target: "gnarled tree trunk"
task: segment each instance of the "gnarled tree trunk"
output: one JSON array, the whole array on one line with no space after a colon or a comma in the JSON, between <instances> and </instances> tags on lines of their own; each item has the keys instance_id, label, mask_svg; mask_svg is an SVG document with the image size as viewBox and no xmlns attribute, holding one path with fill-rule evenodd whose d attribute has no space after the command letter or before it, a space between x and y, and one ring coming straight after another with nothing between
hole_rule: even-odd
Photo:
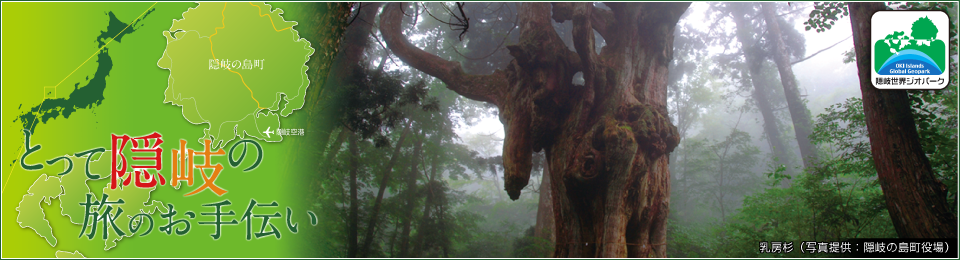
<instances>
[{"instance_id":1,"label":"gnarled tree trunk","mask_svg":"<svg viewBox=\"0 0 960 260\"><path fill-rule=\"evenodd\" d=\"M506 190L512 199L517 199L530 177L532 152L545 150L555 194L556 244L555 257L665 257L665 229L669 205L668 155L679 142L676 128L668 121L666 101L667 69L672 56L674 27L690 3L609 3L610 10L594 7L592 3L534 3L522 3L519 12L520 43L507 47L514 58L507 67L490 75L467 75L458 63L445 60L418 48L409 42L401 31L403 3L388 3L381 15L380 30L389 48L405 63L446 83L448 88L467 98L494 103L499 109L506 134L503 154ZM551 25L551 18L557 21L573 20L575 53L565 46ZM599 53L595 49L594 30L608 43ZM583 72L585 85L574 85L571 80L576 72Z\"/></svg>"}]
</instances>

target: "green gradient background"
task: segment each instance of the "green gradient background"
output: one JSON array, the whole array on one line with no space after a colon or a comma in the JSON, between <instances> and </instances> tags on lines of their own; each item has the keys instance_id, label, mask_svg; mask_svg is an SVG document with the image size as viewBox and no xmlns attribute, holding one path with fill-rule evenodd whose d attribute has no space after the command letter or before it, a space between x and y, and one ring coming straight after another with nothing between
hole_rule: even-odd
<instances>
[{"instance_id":1,"label":"green gradient background","mask_svg":"<svg viewBox=\"0 0 960 260\"><path fill-rule=\"evenodd\" d=\"M138 136L159 132L163 137L163 173L168 182L152 193L151 199L174 204L179 213L175 219L184 218L183 212L191 210L199 214L191 221L191 230L186 236L168 235L155 229L168 222L154 213L155 231L144 237L124 237L116 247L104 252L104 241L98 236L93 239L77 238L82 228L60 214L60 199L42 207L59 243L53 248L31 229L20 227L16 221L18 204L27 190L42 172L51 175L60 173L63 161L36 171L26 171L19 166L23 137L17 116L42 101L43 86L54 86L97 50L96 38L108 25L107 11L112 11L122 22L129 23L154 3L17 3L3 2L2 115L2 176L5 186L2 195L2 257L54 257L56 251L78 251L86 257L306 257L326 255L313 249L311 238L323 233L322 226L311 226L306 210L309 206L305 195L311 170L307 152L299 152L300 146L311 141L308 136L289 136L279 143L258 142L264 147L264 158L260 167L248 173L241 170L253 162L251 156L238 168L229 167L226 156L215 157L214 162L225 166L215 184L229 191L220 198L209 190L190 197L182 196L204 183L197 175L193 185L176 190L169 185L171 169L170 150L179 147L179 139L187 140L189 149L202 150L204 146L196 141L207 125L191 125L182 117L180 107L162 103L169 72L156 66L166 44L161 31L169 29L171 22L196 3L157 3L153 12L142 21L136 31L106 46L114 63L107 82L102 105L89 109L80 109L67 120L61 116L38 125L30 145L42 144L42 149L30 155L27 162L33 163L98 147L110 148L110 133ZM271 236L247 241L245 223L224 226L220 240L213 240L214 226L197 224L198 221L212 221L212 216L200 216L199 212L212 212L212 208L199 205L230 199L233 204L223 209L236 211L238 220L252 197L262 203L278 202L280 207L255 209L255 214L268 214L279 211L284 217L270 220L280 230L282 237L279 241ZM97 68L95 56L57 87L56 97L67 97L78 82L83 86ZM309 133L306 112L301 110L280 121L283 128L304 128ZM274 7L284 8L286 21L304 16L294 3L277 3ZM286 228L286 206L293 210L293 221L299 223L299 233L295 234ZM91 189L96 191L109 184L109 180L89 181ZM258 231L260 219L253 221L254 232ZM71 174L83 174L83 168L75 168ZM293 29L309 29L302 22Z\"/></svg>"}]
</instances>

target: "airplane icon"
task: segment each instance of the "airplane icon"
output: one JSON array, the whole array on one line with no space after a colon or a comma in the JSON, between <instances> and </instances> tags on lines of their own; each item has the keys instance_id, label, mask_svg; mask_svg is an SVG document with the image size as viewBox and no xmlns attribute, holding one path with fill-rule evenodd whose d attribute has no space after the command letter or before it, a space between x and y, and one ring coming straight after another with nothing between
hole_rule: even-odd
<instances>
[{"instance_id":1,"label":"airplane icon","mask_svg":"<svg viewBox=\"0 0 960 260\"><path fill-rule=\"evenodd\" d=\"M269 125L267 129L267 130L262 133L266 134L267 138L270 138L270 132L271 134L270 127Z\"/></svg>"}]
</instances>

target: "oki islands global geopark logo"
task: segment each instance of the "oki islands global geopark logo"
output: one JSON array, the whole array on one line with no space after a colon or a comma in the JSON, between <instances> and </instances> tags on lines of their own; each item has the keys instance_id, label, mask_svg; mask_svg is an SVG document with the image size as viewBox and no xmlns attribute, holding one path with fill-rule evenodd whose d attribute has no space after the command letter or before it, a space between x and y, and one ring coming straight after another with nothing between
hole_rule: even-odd
<instances>
[{"instance_id":1,"label":"oki islands global geopark logo","mask_svg":"<svg viewBox=\"0 0 960 260\"><path fill-rule=\"evenodd\" d=\"M949 79L949 69L947 56L948 28L949 19L946 13L938 11L882 11L874 14L872 18L871 40L874 44L872 50L873 68L871 80L878 89L941 89L947 86Z\"/></svg>"}]
</instances>

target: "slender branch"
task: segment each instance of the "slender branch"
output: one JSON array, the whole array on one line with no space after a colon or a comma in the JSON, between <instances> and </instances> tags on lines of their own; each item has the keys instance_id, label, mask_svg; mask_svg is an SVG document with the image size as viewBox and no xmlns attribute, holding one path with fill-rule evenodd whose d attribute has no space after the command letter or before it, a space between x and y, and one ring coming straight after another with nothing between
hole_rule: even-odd
<instances>
[{"instance_id":1,"label":"slender branch","mask_svg":"<svg viewBox=\"0 0 960 260\"><path fill-rule=\"evenodd\" d=\"M469 20L464 13L463 8L463 3L457 2L456 4L460 12L461 16L457 16L445 3L441 3L441 6L448 12L449 16L457 20L457 23L445 22L441 20L435 16L426 8L425 4L421 3L419 4L424 6L424 10L433 18L437 21L444 24L448 25L453 30L462 30L461 35L460 33L459 38L462 42L462 37L467 31L469 27Z\"/></svg>"},{"instance_id":2,"label":"slender branch","mask_svg":"<svg viewBox=\"0 0 960 260\"><path fill-rule=\"evenodd\" d=\"M386 53L389 49L381 40L381 39L374 34L370 34L384 50ZM389 52L388 55L388 56L391 62L392 63L396 66L400 66L402 64L397 63L393 58L389 56Z\"/></svg>"},{"instance_id":3,"label":"slender branch","mask_svg":"<svg viewBox=\"0 0 960 260\"><path fill-rule=\"evenodd\" d=\"M506 40L518 26L513 26L504 36L498 45L493 51L488 54L481 57L470 57L463 54L459 52L459 51L455 46L449 45L451 49L460 56L469 60L480 60L485 59L500 51L505 49L502 48ZM519 12L512 23L516 24L519 19Z\"/></svg>"},{"instance_id":4,"label":"slender branch","mask_svg":"<svg viewBox=\"0 0 960 260\"><path fill-rule=\"evenodd\" d=\"M459 63L446 60L426 52L412 44L401 32L403 3L389 3L381 13L380 28L381 33L389 49L406 64L423 72L439 79L445 83L448 88L467 98L480 101L490 102L499 105L503 100L504 90L508 85L504 72L498 70L490 75L474 75L466 74Z\"/></svg>"},{"instance_id":5,"label":"slender branch","mask_svg":"<svg viewBox=\"0 0 960 260\"><path fill-rule=\"evenodd\" d=\"M828 47L816 52L815 53L808 56L799 60L791 62L791 66L792 65L802 62L811 58L818 54L819 54L838 45L843 42L852 37L852 35L851 35L842 40Z\"/></svg>"},{"instance_id":6,"label":"slender branch","mask_svg":"<svg viewBox=\"0 0 960 260\"><path fill-rule=\"evenodd\" d=\"M811 6L802 7L800 8L789 11L782 13L777 14L777 17L785 16L786 15L792 14L809 9L815 7L811 5Z\"/></svg>"}]
</instances>

